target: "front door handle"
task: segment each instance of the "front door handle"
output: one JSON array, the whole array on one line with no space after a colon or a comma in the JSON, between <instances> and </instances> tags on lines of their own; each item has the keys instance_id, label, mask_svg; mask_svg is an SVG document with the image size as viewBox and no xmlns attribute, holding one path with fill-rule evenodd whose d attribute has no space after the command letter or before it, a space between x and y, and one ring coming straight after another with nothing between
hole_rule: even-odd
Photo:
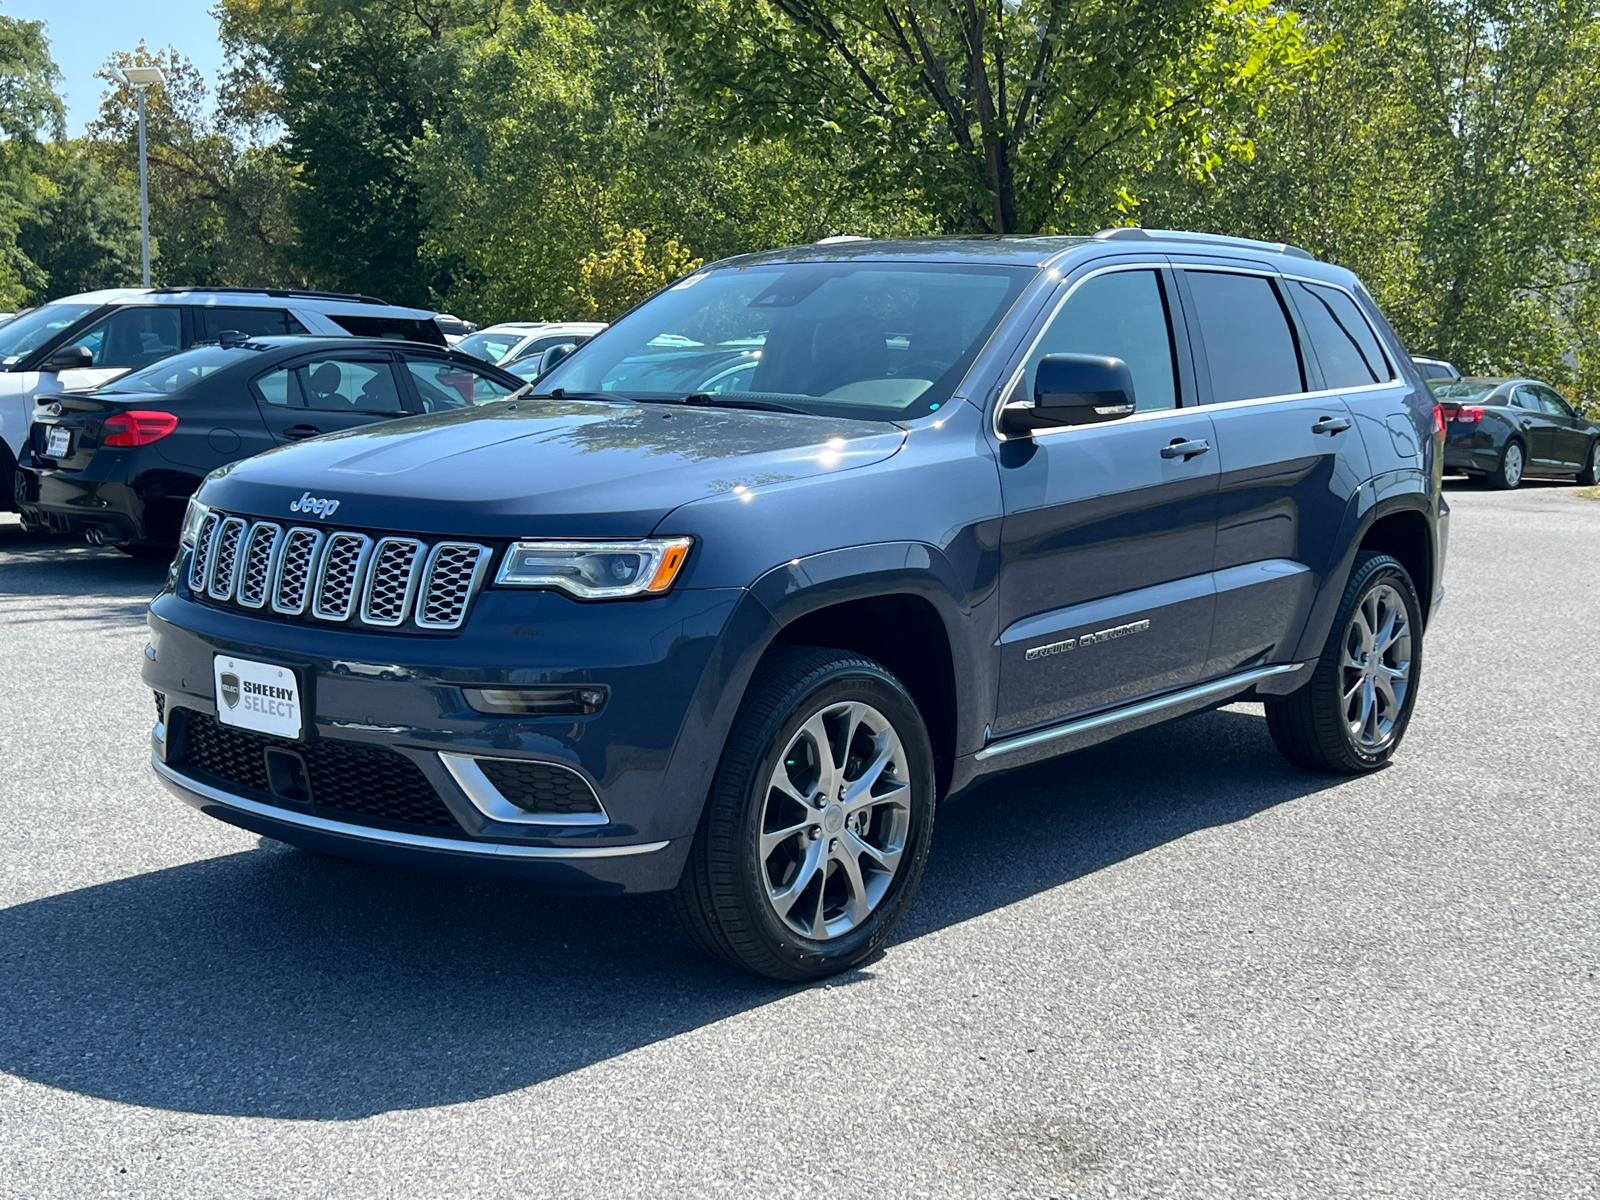
<instances>
[{"instance_id":1,"label":"front door handle","mask_svg":"<svg viewBox=\"0 0 1600 1200\"><path fill-rule=\"evenodd\" d=\"M1201 439L1175 439L1168 445L1161 448L1160 453L1163 458L1170 459L1183 458L1186 462L1198 455L1208 452L1211 448L1208 441Z\"/></svg>"},{"instance_id":2,"label":"front door handle","mask_svg":"<svg viewBox=\"0 0 1600 1200\"><path fill-rule=\"evenodd\" d=\"M1352 423L1349 417L1342 417L1324 416L1314 423L1311 428L1312 434L1326 434L1331 435L1348 430Z\"/></svg>"},{"instance_id":3,"label":"front door handle","mask_svg":"<svg viewBox=\"0 0 1600 1200\"><path fill-rule=\"evenodd\" d=\"M297 424L284 430L284 436L291 439L300 439L319 435L321 431L318 427L305 424Z\"/></svg>"}]
</instances>

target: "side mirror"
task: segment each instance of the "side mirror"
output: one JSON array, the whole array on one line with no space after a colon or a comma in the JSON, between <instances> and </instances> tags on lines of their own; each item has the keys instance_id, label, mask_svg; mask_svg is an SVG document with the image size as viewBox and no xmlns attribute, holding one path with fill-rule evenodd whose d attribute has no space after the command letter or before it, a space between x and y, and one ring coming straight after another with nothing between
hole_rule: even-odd
<instances>
[{"instance_id":1,"label":"side mirror","mask_svg":"<svg viewBox=\"0 0 1600 1200\"><path fill-rule=\"evenodd\" d=\"M1119 358L1082 354L1047 355L1037 366L1033 402L1014 401L1005 405L1002 415L1007 426L1016 432L1027 433L1037 429L1092 424L1124 418L1137 411L1131 372L1126 363Z\"/></svg>"},{"instance_id":2,"label":"side mirror","mask_svg":"<svg viewBox=\"0 0 1600 1200\"><path fill-rule=\"evenodd\" d=\"M566 343L548 348L540 354L538 373L541 376L547 373L578 348L576 343Z\"/></svg>"},{"instance_id":3,"label":"side mirror","mask_svg":"<svg viewBox=\"0 0 1600 1200\"><path fill-rule=\"evenodd\" d=\"M79 345L60 347L51 353L42 365L43 371L58 372L67 370L91 368L94 364L92 351L87 347Z\"/></svg>"}]
</instances>

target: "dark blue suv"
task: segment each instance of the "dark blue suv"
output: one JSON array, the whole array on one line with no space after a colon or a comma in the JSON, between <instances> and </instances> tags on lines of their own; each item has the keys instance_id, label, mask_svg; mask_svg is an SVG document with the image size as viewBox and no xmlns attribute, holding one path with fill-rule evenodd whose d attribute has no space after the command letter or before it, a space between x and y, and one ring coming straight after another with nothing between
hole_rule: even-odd
<instances>
[{"instance_id":1,"label":"dark blue suv","mask_svg":"<svg viewBox=\"0 0 1600 1200\"><path fill-rule=\"evenodd\" d=\"M1406 352L1357 279L1290 246L1124 228L1087 238L962 239L817 245L735 259L699 270L637 307L526 390L498 403L330 434L217 471L195 498L168 587L152 602L145 678L157 694L154 769L182 799L231 824L313 849L404 865L465 868L595 894L667 890L691 939L727 961L776 978L809 979L857 964L885 943L913 898L930 846L936 803L987 776L1233 699L1263 700L1273 740L1298 765L1346 774L1379 768L1398 748L1417 696L1425 624L1440 598L1446 527L1437 413Z\"/></svg>"}]
</instances>

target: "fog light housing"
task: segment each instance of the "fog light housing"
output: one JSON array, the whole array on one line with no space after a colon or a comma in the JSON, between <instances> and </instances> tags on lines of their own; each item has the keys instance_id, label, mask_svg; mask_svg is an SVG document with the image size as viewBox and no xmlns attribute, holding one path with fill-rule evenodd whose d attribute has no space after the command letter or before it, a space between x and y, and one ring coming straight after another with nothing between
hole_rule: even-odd
<instances>
[{"instance_id":1,"label":"fog light housing","mask_svg":"<svg viewBox=\"0 0 1600 1200\"><path fill-rule=\"evenodd\" d=\"M604 705L608 696L608 688L601 684L562 687L464 688L463 693L468 704L475 712L497 715L554 716L589 716L598 713Z\"/></svg>"}]
</instances>

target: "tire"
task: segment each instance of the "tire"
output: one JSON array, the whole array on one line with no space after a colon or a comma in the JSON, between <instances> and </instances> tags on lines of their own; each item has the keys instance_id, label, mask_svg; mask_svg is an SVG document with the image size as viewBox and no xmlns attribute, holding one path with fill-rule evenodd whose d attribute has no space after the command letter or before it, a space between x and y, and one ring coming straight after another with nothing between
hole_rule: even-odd
<instances>
[{"instance_id":1,"label":"tire","mask_svg":"<svg viewBox=\"0 0 1600 1200\"><path fill-rule=\"evenodd\" d=\"M1503 449L1496 467L1486 476L1488 485L1492 490L1513 490L1520 485L1526 469L1526 452L1520 440L1511 439Z\"/></svg>"},{"instance_id":2,"label":"tire","mask_svg":"<svg viewBox=\"0 0 1600 1200\"><path fill-rule=\"evenodd\" d=\"M1422 610L1414 584L1399 561L1388 555L1363 552L1357 558L1326 644L1306 685L1289 695L1265 703L1268 730L1281 753L1293 763L1306 769L1342 774L1362 774L1386 765L1404 738L1415 703L1422 662ZM1389 612L1397 617L1392 639L1373 663L1366 651L1385 632ZM1354 640L1355 652L1346 652Z\"/></svg>"},{"instance_id":3,"label":"tire","mask_svg":"<svg viewBox=\"0 0 1600 1200\"><path fill-rule=\"evenodd\" d=\"M932 750L923 720L905 687L883 666L863 656L816 648L791 648L772 656L753 680L733 726L679 884L671 896L672 909L688 937L705 953L756 974L783 981L813 981L851 968L876 955L897 927L915 896L926 862L933 826L936 785ZM872 765L880 765L865 806L841 799ZM845 745L844 768L837 767L839 742ZM761 853L763 831L777 835ZM834 803L817 804L824 791Z\"/></svg>"},{"instance_id":4,"label":"tire","mask_svg":"<svg viewBox=\"0 0 1600 1200\"><path fill-rule=\"evenodd\" d=\"M1600 438L1596 438L1590 445L1585 468L1576 476L1576 482L1582 486L1593 486L1600 482Z\"/></svg>"}]
</instances>

